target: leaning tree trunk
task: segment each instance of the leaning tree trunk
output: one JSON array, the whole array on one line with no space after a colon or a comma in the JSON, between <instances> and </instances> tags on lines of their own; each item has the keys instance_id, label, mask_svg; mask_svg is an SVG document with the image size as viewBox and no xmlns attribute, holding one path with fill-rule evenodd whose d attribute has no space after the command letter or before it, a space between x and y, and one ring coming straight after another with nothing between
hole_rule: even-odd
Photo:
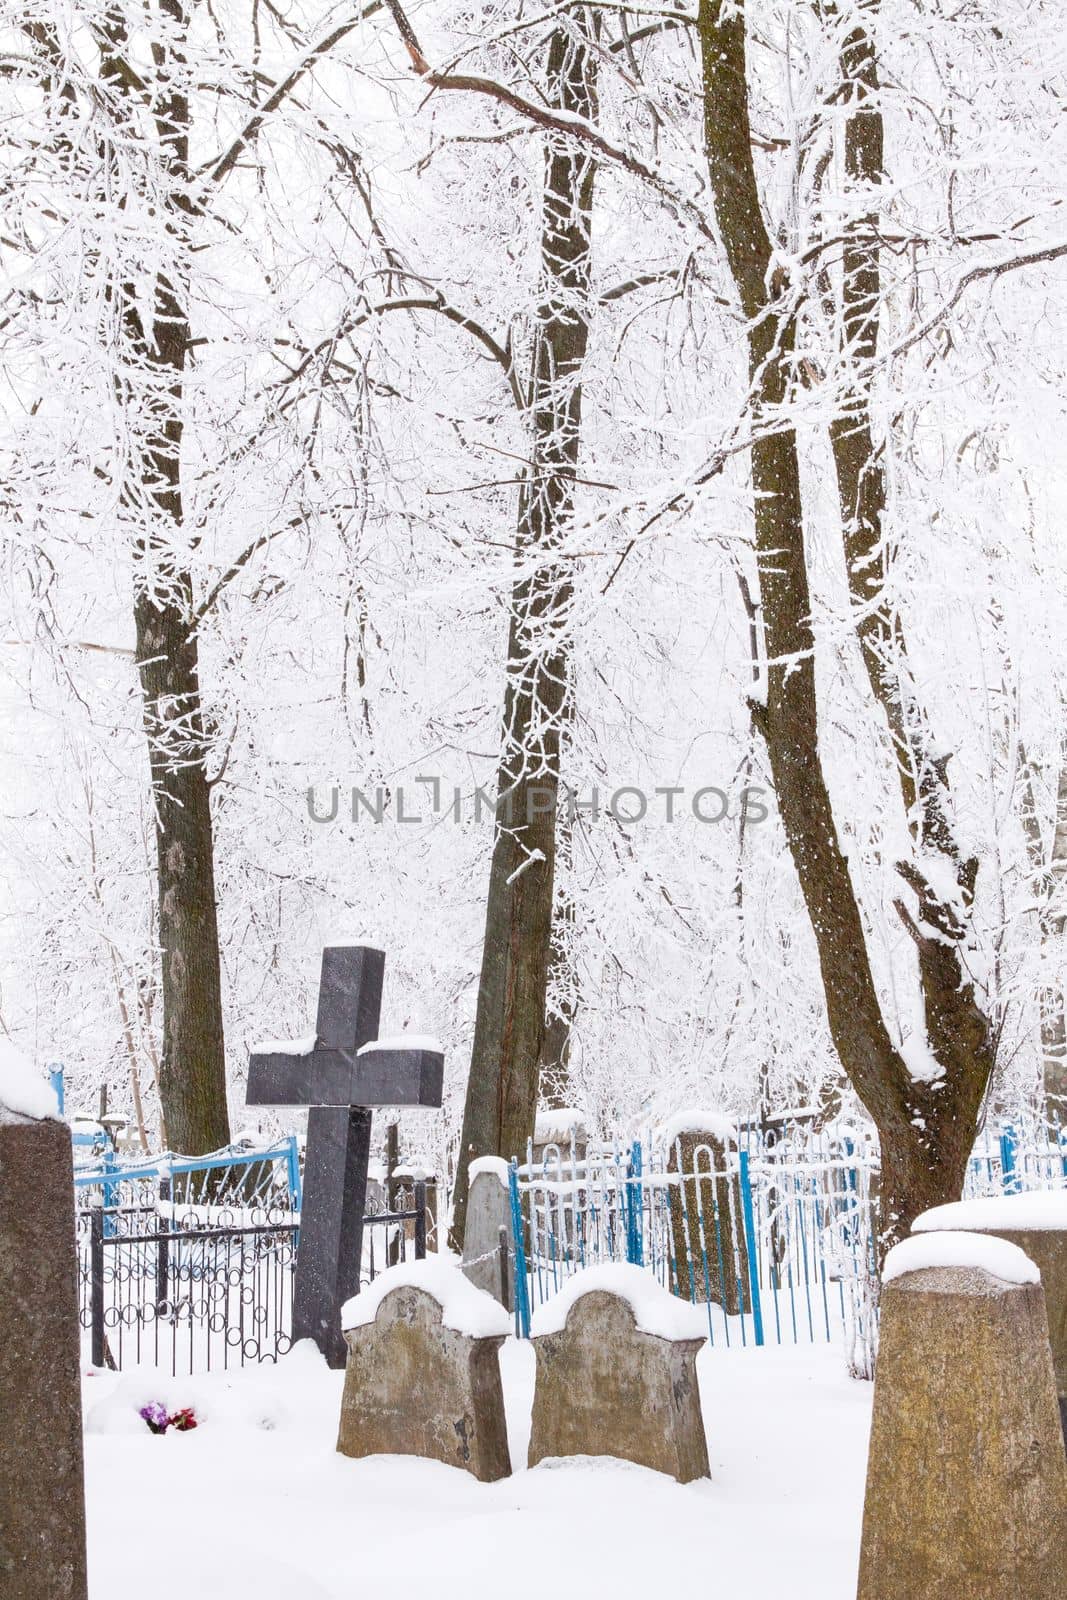
<instances>
[{"instance_id":1,"label":"leaning tree trunk","mask_svg":"<svg viewBox=\"0 0 1067 1600\"><path fill-rule=\"evenodd\" d=\"M125 345L116 386L129 440L122 494L123 513L133 528L134 610L137 654L156 821L158 930L162 969L163 1046L158 1085L170 1147L190 1155L217 1149L229 1141L210 786L200 688L193 583L185 553L181 473L185 363L191 334L180 267L157 273L151 323L146 326L135 284L116 282L113 291ZM190 214L189 111L181 44L188 22L182 0L162 0L167 32L156 52L152 111L158 139L161 187L165 191L168 243L176 262L182 257ZM112 85L134 96L138 81L122 57L125 38L113 30L103 72Z\"/></svg>"},{"instance_id":2,"label":"leaning tree trunk","mask_svg":"<svg viewBox=\"0 0 1067 1600\"><path fill-rule=\"evenodd\" d=\"M496 825L472 1053L454 1194L453 1245L462 1248L470 1161L479 1155L511 1156L522 1151L532 1133L536 1111L552 934L560 749L567 702L569 667L565 630L571 591L566 571L550 560L571 518L581 425L582 375L590 326L591 224L595 167L591 155L556 136L548 137L542 209L542 299L535 339L529 408L531 423L530 465L520 496L516 552L520 561L540 560L536 573L519 579L512 593ZM569 113L591 120L596 112L596 57L586 43L586 13L576 10L569 26L557 28L550 39L547 70L549 102Z\"/></svg>"},{"instance_id":3,"label":"leaning tree trunk","mask_svg":"<svg viewBox=\"0 0 1067 1600\"><path fill-rule=\"evenodd\" d=\"M991 1062L988 1026L963 971L958 908L939 902L915 867L902 863L902 871L918 900L916 914L899 907L917 947L931 1051L937 1063L930 1081L914 1077L889 1033L871 970L860 909L839 838L821 759L799 464L795 433L782 425L756 440L751 451L756 545L768 670L766 704L753 706L753 718L765 737L780 813L816 940L831 1035L845 1071L878 1127L882 1151L882 1249L907 1232L919 1210L959 1195ZM790 285L774 262L754 169L749 121L744 10L732 0L700 0L698 27L703 65L705 137L715 210L728 262L748 325L749 377L756 421L766 426L787 400L796 335ZM969 892L973 894L973 864L968 864Z\"/></svg>"}]
</instances>

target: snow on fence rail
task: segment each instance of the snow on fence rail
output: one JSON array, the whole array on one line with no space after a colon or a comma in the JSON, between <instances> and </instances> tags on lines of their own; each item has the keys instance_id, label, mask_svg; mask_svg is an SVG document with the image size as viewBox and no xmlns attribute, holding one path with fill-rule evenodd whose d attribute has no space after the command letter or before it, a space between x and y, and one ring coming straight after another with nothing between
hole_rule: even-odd
<instances>
[{"instance_id":1,"label":"snow on fence rail","mask_svg":"<svg viewBox=\"0 0 1067 1600\"><path fill-rule=\"evenodd\" d=\"M510 1163L512 1241L516 1254L516 1329L528 1335L531 1313L582 1266L622 1259L646 1267L668 1289L706 1307L709 1342L726 1346L844 1341L853 1371L871 1373L876 1340L877 1143L871 1128L764 1127L743 1124L734 1139L655 1139L547 1146L540 1162ZM1067 1188L1067 1143L1038 1127L1007 1123L983 1131L971 1157L965 1190L967 1196L1042 1188Z\"/></svg>"},{"instance_id":2,"label":"snow on fence rail","mask_svg":"<svg viewBox=\"0 0 1067 1600\"><path fill-rule=\"evenodd\" d=\"M283 1207L286 1211L299 1212L302 1199L301 1172L297 1139L294 1134L262 1149L239 1143L201 1157L179 1156L169 1152L150 1158L121 1158L108 1146L85 1158L78 1158L76 1137L74 1184L80 1207L93 1202L109 1209L121 1203L126 1207L151 1200L164 1183L173 1199L187 1205L206 1204L228 1207Z\"/></svg>"}]
</instances>

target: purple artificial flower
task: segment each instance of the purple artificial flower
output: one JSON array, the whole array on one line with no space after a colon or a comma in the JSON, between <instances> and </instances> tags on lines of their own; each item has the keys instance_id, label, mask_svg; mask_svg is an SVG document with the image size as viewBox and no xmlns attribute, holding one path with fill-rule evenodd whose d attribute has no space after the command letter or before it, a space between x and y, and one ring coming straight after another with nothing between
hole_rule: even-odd
<instances>
[{"instance_id":1,"label":"purple artificial flower","mask_svg":"<svg viewBox=\"0 0 1067 1600\"><path fill-rule=\"evenodd\" d=\"M150 1402L140 1409L139 1414L154 1434L162 1434L166 1432L170 1420L166 1409L160 1402Z\"/></svg>"}]
</instances>

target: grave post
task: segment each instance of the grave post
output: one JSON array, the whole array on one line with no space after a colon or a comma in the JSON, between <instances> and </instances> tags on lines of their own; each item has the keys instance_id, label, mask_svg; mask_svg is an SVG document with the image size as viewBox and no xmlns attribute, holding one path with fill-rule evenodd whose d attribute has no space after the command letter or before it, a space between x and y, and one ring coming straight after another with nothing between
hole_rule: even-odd
<instances>
[{"instance_id":1,"label":"grave post","mask_svg":"<svg viewBox=\"0 0 1067 1600\"><path fill-rule=\"evenodd\" d=\"M1067 1461L1063 1449L1042 1290L1036 1269L1022 1252L1005 1241L961 1233L909 1238L889 1253L883 1274L880 1347L876 1372L857 1600L986 1600L1001 1594L1036 1600L1062 1600L1067 1564Z\"/></svg>"},{"instance_id":2,"label":"grave post","mask_svg":"<svg viewBox=\"0 0 1067 1600\"><path fill-rule=\"evenodd\" d=\"M0 1080L0 1390L4 1404L0 1450L0 1591L7 1600L85 1600L87 1592L77 1273L71 1136L69 1126L48 1116L31 1117L5 1107Z\"/></svg>"},{"instance_id":3,"label":"grave post","mask_svg":"<svg viewBox=\"0 0 1067 1600\"><path fill-rule=\"evenodd\" d=\"M1041 1275L1063 1432L1067 1442L1067 1190L1016 1192L1000 1196L990 1196L938 1206L920 1215L912 1225L913 1234L927 1234L948 1230L974 1231L994 1235L1018 1246L1037 1266Z\"/></svg>"},{"instance_id":4,"label":"grave post","mask_svg":"<svg viewBox=\"0 0 1067 1600\"><path fill-rule=\"evenodd\" d=\"M511 1208L507 1165L501 1157L482 1157L470 1164L469 1193L464 1242L462 1271L472 1283L498 1300L510 1311L514 1306L514 1253L510 1245ZM508 1242L506 1257L507 1280L505 1293L501 1252L501 1232Z\"/></svg>"}]
</instances>

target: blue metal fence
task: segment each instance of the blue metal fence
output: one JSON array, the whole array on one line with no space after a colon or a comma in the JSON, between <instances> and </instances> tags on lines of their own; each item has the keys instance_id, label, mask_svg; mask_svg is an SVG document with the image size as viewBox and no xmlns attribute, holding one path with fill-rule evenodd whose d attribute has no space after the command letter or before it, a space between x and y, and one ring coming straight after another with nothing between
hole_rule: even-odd
<instances>
[{"instance_id":1,"label":"blue metal fence","mask_svg":"<svg viewBox=\"0 0 1067 1600\"><path fill-rule=\"evenodd\" d=\"M527 1336L532 1308L554 1295L569 1275L587 1264L620 1259L648 1268L667 1289L706 1306L710 1343L753 1345L844 1340L853 1371L872 1371L876 1334L877 1144L872 1128L821 1130L796 1125L773 1129L742 1125L736 1141L644 1140L547 1147L543 1161L509 1165L513 1243L516 1260L516 1332ZM982 1131L971 1159L965 1191L968 1196L1067 1186L1067 1139L1015 1121Z\"/></svg>"},{"instance_id":2,"label":"blue metal fence","mask_svg":"<svg viewBox=\"0 0 1067 1600\"><path fill-rule=\"evenodd\" d=\"M249 1203L260 1203L270 1195L273 1204L285 1200L291 1210L299 1212L301 1205L301 1177L297 1136L291 1134L264 1148L252 1148L241 1143L200 1157L186 1157L166 1153L146 1159L122 1159L110 1147L88 1160L75 1160L75 1189L102 1188L105 1206L117 1204L119 1185L148 1183L187 1178L186 1191L209 1204L222 1194L228 1199L246 1197Z\"/></svg>"}]
</instances>

